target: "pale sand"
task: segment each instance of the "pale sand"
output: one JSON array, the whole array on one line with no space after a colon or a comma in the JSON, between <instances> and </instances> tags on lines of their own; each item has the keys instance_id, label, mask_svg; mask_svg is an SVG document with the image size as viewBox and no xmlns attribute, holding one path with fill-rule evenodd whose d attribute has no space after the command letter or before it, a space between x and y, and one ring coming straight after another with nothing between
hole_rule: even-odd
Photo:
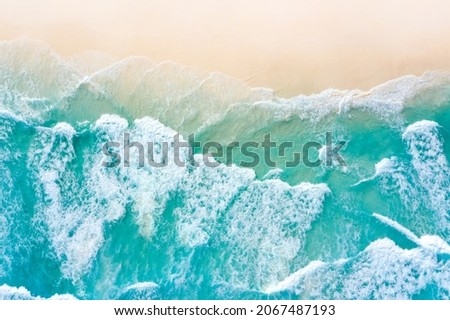
<instances>
[{"instance_id":1,"label":"pale sand","mask_svg":"<svg viewBox=\"0 0 450 320\"><path fill-rule=\"evenodd\" d=\"M330 87L343 89L352 88L367 89L382 82L407 74L419 75L428 70L450 68L450 0L411 0L407 1L375 0L268 0L264 1L236 0L219 1L209 0L154 0L150 1L100 0L87 0L69 1L48 0L36 1L32 0L12 1L0 0L0 39L11 39L22 36L39 39L49 43L60 55L67 56L87 50L99 50L118 57L133 55L145 55L156 61L172 60L184 64L197 66L207 71L219 71L241 79L251 86L261 86L273 88L279 95L286 96L318 92Z\"/></svg>"}]
</instances>

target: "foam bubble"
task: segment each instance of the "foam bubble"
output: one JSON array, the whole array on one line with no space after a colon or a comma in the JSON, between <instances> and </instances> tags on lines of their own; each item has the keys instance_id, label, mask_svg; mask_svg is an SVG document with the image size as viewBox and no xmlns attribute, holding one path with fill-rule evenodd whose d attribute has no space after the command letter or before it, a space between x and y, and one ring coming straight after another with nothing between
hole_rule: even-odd
<instances>
[{"instance_id":1,"label":"foam bubble","mask_svg":"<svg viewBox=\"0 0 450 320\"><path fill-rule=\"evenodd\" d=\"M73 165L76 160L76 156L73 141L75 131L69 124L59 123L50 129L41 128L34 142L35 146L31 147L28 166L30 171L36 174L35 188L38 201L35 205L37 219L43 221L47 228L48 236L56 253L62 264L61 270L66 277L77 280L88 270L95 254L103 242L103 238L101 221L97 216L95 205L86 205L86 201L96 201L82 199L86 192L81 189L77 181Z\"/></svg>"},{"instance_id":2,"label":"foam bubble","mask_svg":"<svg viewBox=\"0 0 450 320\"><path fill-rule=\"evenodd\" d=\"M217 228L216 223L217 219L226 213L226 210L234 197L254 180L255 176L254 171L239 168L234 166L230 167L221 164L220 166L213 168L202 165L194 170L189 175L185 175L183 179L180 183L181 190L184 197L184 202L182 207L176 209L175 213L178 218L177 225L178 233L181 243L191 247L206 244L209 239L211 232ZM195 159L201 162L201 156L199 155Z\"/></svg>"},{"instance_id":3,"label":"foam bubble","mask_svg":"<svg viewBox=\"0 0 450 320\"><path fill-rule=\"evenodd\" d=\"M285 281L272 288L283 290L292 291L304 299L410 299L419 294L430 286L437 287L436 298L448 299L450 292L450 265L448 261L443 261L437 258L437 252L424 247L420 247L409 250L401 249L392 241L388 239L381 239L373 242L363 251L351 259L323 264L315 262L298 272L296 277L292 276Z\"/></svg>"},{"instance_id":4,"label":"foam bubble","mask_svg":"<svg viewBox=\"0 0 450 320\"><path fill-rule=\"evenodd\" d=\"M284 291L293 291L300 280L308 274L321 267L325 266L325 263L321 261L311 261L308 265L301 269L290 275L285 279L275 285L269 286L262 291L268 294Z\"/></svg>"},{"instance_id":5,"label":"foam bubble","mask_svg":"<svg viewBox=\"0 0 450 320\"><path fill-rule=\"evenodd\" d=\"M412 232L408 229L401 225L397 222L390 219L389 218L373 212L373 216L378 219L378 220L395 229L404 235L410 240L417 244L419 244L420 241L418 237Z\"/></svg>"},{"instance_id":6,"label":"foam bubble","mask_svg":"<svg viewBox=\"0 0 450 320\"><path fill-rule=\"evenodd\" d=\"M289 274L292 261L298 256L304 244L305 235L311 224L322 211L324 198L330 191L326 185L305 183L292 187L285 183L278 180L269 180L261 181L255 180L236 198L233 204L228 210L225 220L226 230L221 232L221 240L224 248L229 248L228 257L224 263L226 267L224 274L218 275L218 281L228 283L236 287L252 288L261 289L279 281Z\"/></svg>"},{"instance_id":7,"label":"foam bubble","mask_svg":"<svg viewBox=\"0 0 450 320\"><path fill-rule=\"evenodd\" d=\"M264 175L263 180L278 179L280 179L283 174L283 170L279 168L275 168L270 170Z\"/></svg>"},{"instance_id":8,"label":"foam bubble","mask_svg":"<svg viewBox=\"0 0 450 320\"><path fill-rule=\"evenodd\" d=\"M29 290L22 286L20 287L14 287L4 284L0 286L0 300L41 300L46 299L39 296L33 296ZM73 295L67 294L56 294L48 298L50 300L74 300L76 299Z\"/></svg>"},{"instance_id":9,"label":"foam bubble","mask_svg":"<svg viewBox=\"0 0 450 320\"><path fill-rule=\"evenodd\" d=\"M423 200L423 196L424 192L420 186L420 183L416 181L412 169L405 163L396 157L392 157L383 159L375 165L375 175L371 179L376 178L381 191L385 194L390 195L399 195L400 199L408 212L415 214L417 213Z\"/></svg>"},{"instance_id":10,"label":"foam bubble","mask_svg":"<svg viewBox=\"0 0 450 320\"><path fill-rule=\"evenodd\" d=\"M449 220L448 212L450 211L450 171L447 160L444 153L442 141L439 134L439 125L435 122L426 120L422 120L411 125L406 128L402 136L406 144L408 151L412 158L411 162L416 172L418 178L417 181L428 195L428 204L437 214L441 221L442 227L448 230L449 226L448 220Z\"/></svg>"},{"instance_id":11,"label":"foam bubble","mask_svg":"<svg viewBox=\"0 0 450 320\"><path fill-rule=\"evenodd\" d=\"M399 248L392 240L386 238L374 241L367 246L365 250L352 258L331 263L326 263L319 261L313 261L284 280L266 289L267 292L291 291L297 293L301 298L340 299L410 299L431 285L437 287L437 298L448 298L450 293L450 262L446 259L438 259L439 255L450 253L450 246L440 237L432 235L425 235L419 238L412 232L397 222L379 214L373 214L377 219L395 229L417 244L417 248L408 250Z\"/></svg>"},{"instance_id":12,"label":"foam bubble","mask_svg":"<svg viewBox=\"0 0 450 320\"><path fill-rule=\"evenodd\" d=\"M124 288L119 295L118 299L139 300L145 300L154 299L157 293L159 287L156 283L152 282L140 282L133 284Z\"/></svg>"}]
</instances>

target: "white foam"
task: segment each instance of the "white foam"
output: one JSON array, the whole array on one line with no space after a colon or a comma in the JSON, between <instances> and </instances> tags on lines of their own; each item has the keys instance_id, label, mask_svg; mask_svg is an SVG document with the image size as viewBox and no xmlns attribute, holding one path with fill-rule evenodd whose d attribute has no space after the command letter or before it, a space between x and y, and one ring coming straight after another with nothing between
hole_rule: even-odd
<instances>
[{"instance_id":1,"label":"white foam","mask_svg":"<svg viewBox=\"0 0 450 320\"><path fill-rule=\"evenodd\" d=\"M280 179L281 175L283 174L283 170L279 168L275 168L270 170L264 175L263 180L272 179Z\"/></svg>"},{"instance_id":2,"label":"white foam","mask_svg":"<svg viewBox=\"0 0 450 320\"><path fill-rule=\"evenodd\" d=\"M23 216L23 202L21 197L17 190L17 185L23 182L16 178L11 166L14 162L17 156L14 143L11 143L14 133L14 128L19 120L13 116L7 114L0 114L0 170L1 174L0 187L0 272L0 278L6 278L11 270L13 259L17 250L17 243L11 236L16 237L14 230L15 225L25 219Z\"/></svg>"},{"instance_id":3,"label":"white foam","mask_svg":"<svg viewBox=\"0 0 450 320\"><path fill-rule=\"evenodd\" d=\"M153 298L153 296L156 292L159 286L156 283L152 282L140 282L133 284L124 288L119 295L119 299L122 296L126 295L126 298L135 300L136 299L141 299L148 300Z\"/></svg>"},{"instance_id":4,"label":"white foam","mask_svg":"<svg viewBox=\"0 0 450 320\"><path fill-rule=\"evenodd\" d=\"M239 112L239 106L251 107L258 114L257 108L270 113L272 119L288 118L294 116L316 122L330 115L345 116L352 110L357 109L373 114L380 119L396 126L403 123L401 113L405 107L416 104L413 102L427 96L427 102L438 106L448 100L448 95L442 89L450 83L450 73L442 72L427 72L419 78L411 75L392 80L366 91L329 89L317 94L307 96L302 95L289 99L275 98L268 89L250 88L237 79L218 73L206 73L169 61L157 65L145 57L129 57L95 72L86 78L87 70L94 70L107 60L113 62L112 58L100 59L106 55L97 52L84 54L83 57L73 58L66 62L41 42L21 39L20 40L0 42L0 77L6 80L6 91L15 92L24 99L49 99L52 108L68 97L76 96L82 84L90 83L86 90L93 90L92 95L89 99L107 101L102 106L104 113L119 112L137 118L149 115L160 120L167 125L181 132L193 132L221 121L230 113ZM80 114L89 113L84 104L78 106ZM30 113L30 117L39 117L39 111ZM431 97L427 93L431 90L438 91Z\"/></svg>"},{"instance_id":5,"label":"white foam","mask_svg":"<svg viewBox=\"0 0 450 320\"><path fill-rule=\"evenodd\" d=\"M397 222L390 219L389 218L379 214L373 212L373 216L385 224L395 229L404 235L410 240L419 245L420 245L420 241L418 237L412 232L408 229Z\"/></svg>"},{"instance_id":6,"label":"white foam","mask_svg":"<svg viewBox=\"0 0 450 320\"><path fill-rule=\"evenodd\" d=\"M124 291L135 290L153 290L159 287L158 286L156 283L152 282L140 282L131 285L125 288Z\"/></svg>"},{"instance_id":7,"label":"white foam","mask_svg":"<svg viewBox=\"0 0 450 320\"><path fill-rule=\"evenodd\" d=\"M439 124L433 121L426 120L422 120L409 125L404 131L404 132L402 136L404 139L413 138L416 134L421 133L423 133L434 134L431 132L439 128Z\"/></svg>"},{"instance_id":8,"label":"white foam","mask_svg":"<svg viewBox=\"0 0 450 320\"><path fill-rule=\"evenodd\" d=\"M134 211L137 213L136 220L140 228L140 233L149 239L156 231L156 221L166 208L166 204L169 199L171 192L177 189L178 184L186 173L186 167L182 167L175 164L175 152L171 142L173 142L176 131L166 127L157 120L147 117L135 121L135 130L132 131L132 136L135 141L152 142L154 147L153 150L154 160L159 163L162 161L163 151L161 144L164 142L168 143L168 149L166 161L168 165L160 168L155 168L147 163L142 169L133 164L127 171L134 190L130 195L134 201L133 204ZM179 156L184 163L188 163L188 152L187 148L181 148ZM136 154L131 153L131 159L137 159ZM185 141L182 136L179 136L180 141Z\"/></svg>"},{"instance_id":9,"label":"white foam","mask_svg":"<svg viewBox=\"0 0 450 320\"><path fill-rule=\"evenodd\" d=\"M38 199L35 209L37 213L36 219L44 222L47 228L48 237L58 257L61 261L61 270L64 276L76 281L89 269L94 256L103 242L102 221L97 216L95 199L89 199L90 204L84 203L83 192L79 186L71 164L76 158L72 140L76 131L69 125L65 123L59 123L51 129L41 128L30 151L28 167L30 171L36 174L35 190Z\"/></svg>"},{"instance_id":10,"label":"white foam","mask_svg":"<svg viewBox=\"0 0 450 320\"><path fill-rule=\"evenodd\" d=\"M221 232L220 237L224 247L229 248L229 258L224 262L226 266L225 271L217 275L217 282L225 282L235 287L254 288L261 289L279 281L289 274L291 262L300 254L304 244L305 234L317 216L322 212L324 198L330 191L326 185L305 183L292 187L280 180L269 180L261 181L255 180L235 199L233 204L227 211L225 218L226 229Z\"/></svg>"},{"instance_id":11,"label":"white foam","mask_svg":"<svg viewBox=\"0 0 450 320\"><path fill-rule=\"evenodd\" d=\"M4 284L0 286L0 300L29 300L34 299L34 298L28 290L24 287L12 287L5 284Z\"/></svg>"},{"instance_id":12,"label":"white foam","mask_svg":"<svg viewBox=\"0 0 450 320\"><path fill-rule=\"evenodd\" d=\"M412 214L416 213L420 205L423 191L421 190L419 182L416 182L412 170L404 163L396 157L391 157L383 159L375 165L375 174L370 180L377 178L381 191L387 195L398 194L403 204Z\"/></svg>"},{"instance_id":13,"label":"white foam","mask_svg":"<svg viewBox=\"0 0 450 320\"><path fill-rule=\"evenodd\" d=\"M285 279L275 285L269 286L262 291L265 293L270 294L283 291L293 291L296 285L300 280L300 279L304 277L308 274L321 267L325 266L325 263L321 261L311 261L308 265L301 269L290 275Z\"/></svg>"},{"instance_id":14,"label":"white foam","mask_svg":"<svg viewBox=\"0 0 450 320\"><path fill-rule=\"evenodd\" d=\"M111 134L116 134L122 132L127 128L128 128L128 121L125 119L117 115L103 114L95 123L94 130L99 130L97 129L105 130L110 129L112 130Z\"/></svg>"},{"instance_id":15,"label":"white foam","mask_svg":"<svg viewBox=\"0 0 450 320\"><path fill-rule=\"evenodd\" d=\"M0 109L0 116L3 118L10 119L15 122L24 122L24 120L19 116L9 110L3 108L4 105L2 103L2 109Z\"/></svg>"},{"instance_id":16,"label":"white foam","mask_svg":"<svg viewBox=\"0 0 450 320\"><path fill-rule=\"evenodd\" d=\"M326 263L314 262L309 266L302 269L294 276L289 277L279 285L275 285L272 289L292 291L304 299L410 299L429 286L436 285L439 289L436 293L440 299L448 299L450 295L450 262L438 260L436 254L440 252L428 248L420 247L409 250L401 249L392 241L388 239L381 239L373 242L363 251L353 258L332 263Z\"/></svg>"},{"instance_id":17,"label":"white foam","mask_svg":"<svg viewBox=\"0 0 450 320\"><path fill-rule=\"evenodd\" d=\"M46 113L55 107L45 98L40 99L38 98L30 98L4 85L0 84L0 114L13 118L18 121L33 123L40 123L44 120Z\"/></svg>"},{"instance_id":18,"label":"white foam","mask_svg":"<svg viewBox=\"0 0 450 320\"><path fill-rule=\"evenodd\" d=\"M436 257L440 254L450 254L450 246L440 237L433 235L425 235L419 238L411 231L390 218L375 213L372 215L382 222L398 231L417 244L417 248L408 250L399 248L391 239L380 239L369 244L364 251L352 258L329 263L314 261L287 277L282 281L266 288L266 292L273 293L283 291L293 292L305 299L408 299L430 285L436 285L439 289L438 293L440 298L449 298L450 292L450 262L446 260L441 260Z\"/></svg>"},{"instance_id":19,"label":"white foam","mask_svg":"<svg viewBox=\"0 0 450 320\"><path fill-rule=\"evenodd\" d=\"M67 139L70 140L72 139L76 132L74 128L69 124L64 122L58 122L53 128L55 134L58 134L66 136Z\"/></svg>"},{"instance_id":20,"label":"white foam","mask_svg":"<svg viewBox=\"0 0 450 320\"><path fill-rule=\"evenodd\" d=\"M395 170L393 170L396 158L392 157L393 158L385 158L375 164L375 174L372 176L368 178L364 178L355 183L351 185L351 187L355 187L367 182L372 181L376 178L385 175L383 174L388 174L393 172Z\"/></svg>"},{"instance_id":21,"label":"white foam","mask_svg":"<svg viewBox=\"0 0 450 320\"><path fill-rule=\"evenodd\" d=\"M396 158L394 157L390 158L385 158L383 159L379 162L375 164L375 175L379 176L380 175L385 173L389 173L393 172L393 169L395 165Z\"/></svg>"},{"instance_id":22,"label":"white foam","mask_svg":"<svg viewBox=\"0 0 450 320\"><path fill-rule=\"evenodd\" d=\"M185 175L182 181L180 181L180 187L184 195L184 201L183 206L175 210L175 214L178 218L177 225L178 233L180 242L187 246L192 247L205 244L209 240L211 231L215 230L217 219L224 214L232 199L240 192L242 188L246 187L255 179L255 173L251 170L239 168L235 166L227 167L223 164L213 169L202 164L188 175ZM202 159L202 155L196 155L195 159L200 162Z\"/></svg>"},{"instance_id":23,"label":"white foam","mask_svg":"<svg viewBox=\"0 0 450 320\"><path fill-rule=\"evenodd\" d=\"M38 205L37 212L47 225L52 245L62 263L62 271L65 276L76 281L89 271L91 264L103 242L103 226L105 222L115 221L124 215L126 208L130 203L141 235L149 239L155 234L159 217L164 211L171 193L175 191L184 195L183 207L175 210L178 236L181 244L192 247L205 244L215 229L215 222L219 217L226 218L228 229L224 234L226 245L243 248L233 253L249 263L249 269L233 271L238 277L231 275L226 281L235 285L240 277L247 278L252 269L258 269L260 263L268 267L267 272L259 275L256 285L261 286L288 273L289 263L298 253L302 245L304 234L316 216L321 212L323 199L330 192L326 185L316 185L305 183L292 187L278 180L257 181L252 170L222 165L218 168L209 168L204 165L190 169L174 165L172 152L169 152L168 167L156 168L146 165L141 169L132 153L130 167L106 168L101 166L103 156L100 151L103 143L112 139L122 141L124 132L128 130L132 141L170 142L176 132L162 125L159 121L149 118L138 119L130 128L125 120L115 116L104 116L96 122L93 128L97 138L96 153L89 149L84 155L84 183L78 186L71 163L78 160L71 141L76 134L69 125L61 123L50 129L42 128L36 143L42 143L42 147L35 146L33 150L44 150L31 155L30 169L36 170L40 181L37 191L42 200ZM253 261L246 256L250 250L261 250L261 254ZM285 223L298 225L295 230L284 230ZM188 156L186 149L181 156L186 161ZM260 229L267 225L267 233ZM196 160L201 160L201 155L196 155ZM280 210L286 214L279 215Z\"/></svg>"},{"instance_id":24,"label":"white foam","mask_svg":"<svg viewBox=\"0 0 450 320\"><path fill-rule=\"evenodd\" d=\"M92 193L92 197L100 203L103 203L102 208L106 215L105 217L106 221L115 221L121 218L125 213L125 207L128 201L127 187L124 181L124 174L120 166L118 170L114 170L103 167L101 163L111 161L100 153L104 143L112 141L122 143L124 132L128 129L128 124L127 120L116 115L102 115L95 123L93 129L98 139L94 152L90 152L86 155L85 168L88 188Z\"/></svg>"},{"instance_id":25,"label":"white foam","mask_svg":"<svg viewBox=\"0 0 450 320\"><path fill-rule=\"evenodd\" d=\"M375 115L380 119L394 124L403 122L400 115L404 108L410 104L413 99L419 97L430 89L450 83L450 73L440 72L429 72L420 77L409 75L386 82L367 91L355 90L342 90L329 89L317 94L308 96L302 95L289 99L280 99L280 104L283 109L284 116L291 114L296 114L302 119L308 119L314 121L318 121L330 115L339 115L344 116L354 109L364 110ZM444 102L439 100L435 102L438 104ZM275 104L274 108L279 108Z\"/></svg>"},{"instance_id":26,"label":"white foam","mask_svg":"<svg viewBox=\"0 0 450 320\"><path fill-rule=\"evenodd\" d=\"M328 155L327 155L329 147L325 145L321 147L318 151L318 160L320 160L321 166L324 169L333 169L339 171L343 173L348 173L349 169L349 166L345 165L340 165L339 161L337 160L333 157L331 157L331 164L332 165L328 166L327 161Z\"/></svg>"},{"instance_id":27,"label":"white foam","mask_svg":"<svg viewBox=\"0 0 450 320\"><path fill-rule=\"evenodd\" d=\"M433 235L425 235L421 237L420 236L419 242L421 246L430 250L432 250L438 253L445 253L450 254L450 247L448 243L441 238L437 236Z\"/></svg>"},{"instance_id":28,"label":"white foam","mask_svg":"<svg viewBox=\"0 0 450 320\"><path fill-rule=\"evenodd\" d=\"M443 148L443 143L439 135L439 125L435 122L426 120L422 120L411 125L406 128L402 136L408 148L408 152L412 158L412 163L417 175L417 181L428 195L428 206L437 213L437 215L441 221L440 224L443 229L450 229L448 212L450 212L450 171L446 157Z\"/></svg>"},{"instance_id":29,"label":"white foam","mask_svg":"<svg viewBox=\"0 0 450 320\"><path fill-rule=\"evenodd\" d=\"M66 96L71 96L78 87L84 77L100 67L105 67L89 75L89 79L106 97L112 97L122 105L126 107L128 112L136 117L147 115L167 120L165 123L176 129L183 129L193 132L192 128L185 128L190 124L177 122L174 115L182 113L184 118L191 118L192 106L201 112L196 115L202 117L196 128L213 119L219 119L237 103L248 103L265 107L271 105L275 114L290 114L315 121L331 114L344 115L354 108L368 111L391 123L400 114L404 107L434 88L440 88L450 83L450 74L445 72L428 72L420 77L410 75L389 81L366 91L329 89L319 94L307 96L302 95L289 99L275 99L269 89L249 88L234 78L217 73L207 74L191 68L167 61L157 65L146 57L131 57L115 62L113 58L99 52L88 52L64 61L44 43L26 39L18 40L0 42L1 64L0 76L8 80L8 91L14 88L28 98L50 98L56 102ZM440 104L445 97L437 97L433 103ZM105 66L105 61L110 61L111 66Z\"/></svg>"},{"instance_id":30,"label":"white foam","mask_svg":"<svg viewBox=\"0 0 450 320\"><path fill-rule=\"evenodd\" d=\"M425 249L432 250L435 252L444 253L450 253L450 246L444 240L437 236L431 235L425 235L419 238L411 231L397 222L390 219L389 218L376 213L372 215L382 222L391 227L395 229L407 237L407 238Z\"/></svg>"},{"instance_id":31,"label":"white foam","mask_svg":"<svg viewBox=\"0 0 450 320\"><path fill-rule=\"evenodd\" d=\"M171 193L176 190L181 180L187 172L185 167L177 166L174 161L174 151L172 143L177 132L162 125L159 121L149 117L138 119L129 127L126 121L120 117L107 115L98 120L94 128L99 139L96 149L100 150L105 142L115 141L120 144L118 151L122 158L124 151L124 137L125 131L130 135L130 142L139 142L144 148L144 162L142 168L139 163L139 149L130 147L130 162L128 167L124 167L124 158L116 169L106 168L101 165L104 161L110 161L104 156L100 155L90 160L89 165L94 164L93 168L87 168L92 181L92 185L98 185L102 187L92 187L96 192L96 197L109 205L111 214L116 211L118 217L122 216L126 205L130 204L135 216L135 220L139 227L140 234L150 240L157 230L157 221L165 209ZM161 163L163 156L162 144L167 143L167 153L166 166L158 168L151 166L148 162L148 143L153 144L153 154L155 162ZM181 148L179 156L181 161L187 164L188 150ZM178 136L181 142L185 142L182 136Z\"/></svg>"},{"instance_id":32,"label":"white foam","mask_svg":"<svg viewBox=\"0 0 450 320\"><path fill-rule=\"evenodd\" d=\"M0 286L0 300L41 300L46 299L39 296L33 296L28 289L22 286L20 287L15 287L4 284ZM52 300L72 300L77 299L73 295L67 294L56 294L47 299Z\"/></svg>"}]
</instances>

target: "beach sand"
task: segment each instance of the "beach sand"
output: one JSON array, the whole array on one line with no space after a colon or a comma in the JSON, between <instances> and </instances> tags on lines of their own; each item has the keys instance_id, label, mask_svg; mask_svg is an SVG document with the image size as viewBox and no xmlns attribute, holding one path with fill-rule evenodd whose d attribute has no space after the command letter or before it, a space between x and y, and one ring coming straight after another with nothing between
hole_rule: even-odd
<instances>
[{"instance_id":1,"label":"beach sand","mask_svg":"<svg viewBox=\"0 0 450 320\"><path fill-rule=\"evenodd\" d=\"M393 78L408 74L419 75L428 70L450 69L450 4L448 0L377 1L344 0L340 1L270 0L265 2L242 0L221 1L195 0L187 2L182 0L124 1L82 0L65 3L54 0L33 1L29 0L20 1L0 0L0 39L8 40L24 36L45 41L58 53L66 57L88 50L98 50L120 58L132 55L146 55L156 62L172 60L182 64L196 66L206 71L222 72L240 79L252 87L272 87L278 95L286 97L319 92L330 87L342 89L357 88L366 89Z\"/></svg>"}]
</instances>

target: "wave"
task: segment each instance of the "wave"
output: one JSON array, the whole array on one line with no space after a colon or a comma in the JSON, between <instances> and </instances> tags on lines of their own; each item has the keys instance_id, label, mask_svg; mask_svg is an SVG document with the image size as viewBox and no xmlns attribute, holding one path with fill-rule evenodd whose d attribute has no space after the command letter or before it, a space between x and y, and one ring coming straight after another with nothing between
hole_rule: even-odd
<instances>
[{"instance_id":1,"label":"wave","mask_svg":"<svg viewBox=\"0 0 450 320\"><path fill-rule=\"evenodd\" d=\"M433 297L439 299L448 299L450 294L449 270L450 264L449 256L450 252L450 246L441 238L433 236L424 236L419 238L406 228L384 216L377 214L373 214L376 218L397 230L420 246L412 249L402 249L389 239L382 239L374 241L356 256L352 258L329 263L314 261L279 283L266 289L266 292L271 293L281 291L293 291L303 299L404 299L419 298L428 292L434 292ZM440 257L446 255L445 259Z\"/></svg>"},{"instance_id":2,"label":"wave","mask_svg":"<svg viewBox=\"0 0 450 320\"><path fill-rule=\"evenodd\" d=\"M145 57L131 57L119 60L94 51L63 60L42 42L21 39L0 42L0 190L0 281L17 287L2 286L5 299L49 297L58 292L66 292L80 299L101 299L326 298L449 298L449 203L448 134L446 127L450 119L450 73L430 72L420 77L408 76L393 80L367 91L330 89L318 94L287 99L276 96L270 89L250 88L236 79L217 73L207 73L171 62L156 63ZM333 141L347 141L347 147L341 151L347 166L290 167L277 160L275 167L262 163L252 169L217 161L214 169L200 161L208 155L196 152L191 160L189 151L183 148L179 156L186 166L175 165L173 145L168 144L168 157L164 156L164 145L178 135L183 143L191 132L202 142L261 141L268 131L277 142L289 141L301 146L312 140L324 144L329 131ZM123 142L127 133L133 141L153 142L154 161L168 164L160 168L139 164L139 149L132 147L129 161L125 159L123 143L111 150L121 156L121 165L109 167L102 165L112 160L102 150L109 141ZM309 156L324 160L328 148L322 147ZM387 212L384 216L372 212Z\"/></svg>"},{"instance_id":3,"label":"wave","mask_svg":"<svg viewBox=\"0 0 450 320\"><path fill-rule=\"evenodd\" d=\"M420 77L408 76L389 81L368 91L330 89L318 94L307 96L302 95L289 99L285 99L274 96L271 90L259 88L252 89L235 79L219 73L206 73L171 62L156 64L145 57L130 57L113 63L109 66L104 65L105 61L111 61L115 59L99 59L102 54L98 52L88 52L81 56L83 61L88 61L90 73L78 71L81 58L73 57L66 61L53 52L46 44L34 40L21 39L0 42L2 88L3 96L12 95L9 99L26 100L22 109L40 108L41 115L29 112L31 118L55 111L65 121L95 120L105 113L116 113L129 119L149 116L158 119L168 126L183 133L190 133L223 121L236 111L244 109L251 110L254 115L248 114L253 119L261 118L267 113L274 119L287 119L293 116L312 121L318 121L330 115L345 115L355 108L389 122L401 122L399 115L405 107L417 105L426 98L427 104L438 106L448 103L450 95L448 88L450 81L450 74L445 72L429 72ZM9 110L15 114L26 115L25 110ZM11 103L5 103L3 107L8 107Z\"/></svg>"},{"instance_id":4,"label":"wave","mask_svg":"<svg viewBox=\"0 0 450 320\"><path fill-rule=\"evenodd\" d=\"M52 300L73 300L77 298L69 294L56 294L48 298L43 298L39 296L34 296L24 287L12 287L5 284L0 286L0 300L41 300L45 299Z\"/></svg>"},{"instance_id":5,"label":"wave","mask_svg":"<svg viewBox=\"0 0 450 320\"><path fill-rule=\"evenodd\" d=\"M235 284L245 282L247 286L259 286L280 274L286 274L289 263L301 249L303 235L321 210L324 198L330 191L325 184L302 183L292 187L279 180L258 181L252 170L221 164L214 169L204 165L194 168L176 166L170 157L169 166L162 168L140 167L136 160L130 166L111 169L101 166L106 156L98 152L104 143L113 139L122 142L125 131L130 132L137 139L159 142L168 141L173 138L175 131L148 117L136 120L131 124L118 116L105 115L91 125L89 131L78 131L67 123L58 123L52 127L37 127L29 135L29 149L25 151L27 176L32 182L36 198L33 204L34 223L43 228L60 264L62 275L77 284L91 270L93 261L104 244L106 227L120 222L127 213L132 215L141 236L151 241L158 232L158 227L174 193L180 202L172 208L177 233L172 246L182 248L194 248L210 243L212 236L219 247L224 246L231 248L232 260L238 259L241 263L235 267L230 259L230 270L214 272L215 281L225 281ZM267 271L255 277L255 271L265 264ZM90 139L92 143L82 146L76 142L80 139ZM187 150L180 155L185 161L188 157ZM14 132L10 130L9 140L15 140ZM291 225L292 231L284 230L284 225ZM223 225L228 225L227 233L222 233ZM278 217L277 210L283 210L284 215ZM269 225L270 229L259 229L264 225ZM196 159L200 162L202 155L195 155Z\"/></svg>"}]
</instances>

